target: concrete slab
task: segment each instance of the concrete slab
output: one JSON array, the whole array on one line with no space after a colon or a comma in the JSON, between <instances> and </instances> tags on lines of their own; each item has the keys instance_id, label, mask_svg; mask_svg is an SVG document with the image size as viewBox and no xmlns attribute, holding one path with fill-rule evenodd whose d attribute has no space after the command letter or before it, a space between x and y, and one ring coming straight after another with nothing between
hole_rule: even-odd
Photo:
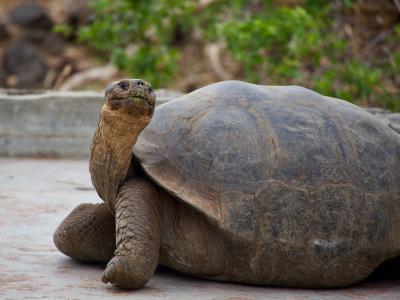
<instances>
[{"instance_id":1,"label":"concrete slab","mask_svg":"<svg viewBox=\"0 0 400 300\"><path fill-rule=\"evenodd\" d=\"M100 280L104 266L79 264L57 251L52 241L52 234L59 222L78 204L84 202L98 202L99 200L91 185L88 170L87 160L55 160L11 159L1 158L0 163L0 299L118 299L122 298L139 299L223 299L227 300L250 299L400 299L400 269L393 270L391 275L385 274L386 270L359 285L344 289L330 290L313 290L266 287L258 287L214 282L193 278L165 269L159 269L144 289L137 291L125 291L119 290L110 285L103 284Z\"/></svg>"},{"instance_id":2,"label":"concrete slab","mask_svg":"<svg viewBox=\"0 0 400 300\"><path fill-rule=\"evenodd\" d=\"M99 119L100 108L104 100L104 92L88 91L70 91L66 92L54 91L39 91L35 93L31 91L5 90L0 89L0 156L13 157L49 157L84 158L89 156L90 143ZM182 93L161 89L156 91L157 97L157 106L169 100L179 97Z\"/></svg>"}]
</instances>

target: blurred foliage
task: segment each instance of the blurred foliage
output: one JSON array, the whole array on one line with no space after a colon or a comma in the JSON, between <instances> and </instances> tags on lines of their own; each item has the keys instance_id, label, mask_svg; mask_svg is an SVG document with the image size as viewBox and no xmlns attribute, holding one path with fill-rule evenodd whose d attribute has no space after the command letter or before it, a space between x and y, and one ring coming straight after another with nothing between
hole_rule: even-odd
<instances>
[{"instance_id":1,"label":"blurred foliage","mask_svg":"<svg viewBox=\"0 0 400 300\"><path fill-rule=\"evenodd\" d=\"M384 83L386 79L396 84L400 72L400 52L396 51L386 58L371 62L349 54L349 42L339 36L333 27L332 11L339 8L345 10L351 9L355 1L347 0L334 1L312 0L297 1L302 5L285 5L283 1L262 0L200 1L170 0L96 0L92 2L95 15L93 22L80 30L79 39L102 51L120 68L137 77L142 77L150 81L156 86L167 85L181 68L190 68L190 65L179 65L178 61L185 38L195 34L204 44L215 42L224 45L226 51L241 65L243 72L237 77L253 82L268 84L297 84L306 86L323 94L348 100L354 99L400 111L400 98L398 90L387 90ZM400 25L387 38L393 43L400 43Z\"/></svg>"},{"instance_id":2,"label":"blurred foliage","mask_svg":"<svg viewBox=\"0 0 400 300\"><path fill-rule=\"evenodd\" d=\"M97 0L92 2L93 7L96 17L90 25L81 29L79 35L80 41L86 41L99 50L105 51L109 57L119 68L137 76L145 78L150 81L156 86L163 85L173 78L177 70L177 61L180 49L173 45L173 40L176 28L182 28L189 31L193 26L191 22L191 15L196 7L192 1L176 0L151 0L147 1L121 0Z\"/></svg>"}]
</instances>

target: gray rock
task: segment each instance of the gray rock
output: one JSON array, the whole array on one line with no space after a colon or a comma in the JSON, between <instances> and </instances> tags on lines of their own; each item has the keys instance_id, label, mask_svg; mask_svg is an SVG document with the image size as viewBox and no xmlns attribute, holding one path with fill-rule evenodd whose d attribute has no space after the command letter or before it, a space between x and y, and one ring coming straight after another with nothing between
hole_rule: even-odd
<instances>
[{"instance_id":1,"label":"gray rock","mask_svg":"<svg viewBox=\"0 0 400 300\"><path fill-rule=\"evenodd\" d=\"M32 45L39 48L41 53L45 53L54 55L58 54L60 56L63 52L66 46L66 42L63 36L57 33L40 30L26 30L22 36L21 40Z\"/></svg>"},{"instance_id":2,"label":"gray rock","mask_svg":"<svg viewBox=\"0 0 400 300\"><path fill-rule=\"evenodd\" d=\"M47 72L47 65L35 47L26 41L21 39L16 41L6 48L3 60L3 64L8 75L15 75L17 78L16 88L33 88L42 86L45 77Z\"/></svg>"},{"instance_id":3,"label":"gray rock","mask_svg":"<svg viewBox=\"0 0 400 300\"><path fill-rule=\"evenodd\" d=\"M0 88L3 87L7 86L6 85L6 74L4 70L5 69L0 68Z\"/></svg>"},{"instance_id":4,"label":"gray rock","mask_svg":"<svg viewBox=\"0 0 400 300\"><path fill-rule=\"evenodd\" d=\"M10 12L9 17L11 22L20 26L24 28L31 29L40 29L50 31L53 26L53 22L50 18L48 13L46 9L39 5L34 3L29 3L23 4L17 6Z\"/></svg>"},{"instance_id":5,"label":"gray rock","mask_svg":"<svg viewBox=\"0 0 400 300\"><path fill-rule=\"evenodd\" d=\"M82 0L78 1L74 0L63 0L62 3L63 7L63 11L65 15L64 18L66 24L68 24L71 29L71 31L68 37L71 40L75 40L78 34L79 28L92 22L93 22L94 18L93 12L90 6L90 0Z\"/></svg>"},{"instance_id":6,"label":"gray rock","mask_svg":"<svg viewBox=\"0 0 400 300\"><path fill-rule=\"evenodd\" d=\"M7 27L3 22L0 22L0 42L6 39L9 35Z\"/></svg>"},{"instance_id":7,"label":"gray rock","mask_svg":"<svg viewBox=\"0 0 400 300\"><path fill-rule=\"evenodd\" d=\"M41 47L48 53L54 55L59 55L63 52L66 47L66 42L64 39L64 37L59 34L53 33L48 33L46 37L43 41Z\"/></svg>"}]
</instances>

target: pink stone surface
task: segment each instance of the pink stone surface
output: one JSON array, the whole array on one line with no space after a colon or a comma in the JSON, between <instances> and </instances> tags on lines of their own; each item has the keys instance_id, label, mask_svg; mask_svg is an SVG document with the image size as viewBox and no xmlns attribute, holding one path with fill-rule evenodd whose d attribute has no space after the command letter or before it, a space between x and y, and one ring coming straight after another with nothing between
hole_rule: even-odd
<instances>
[{"instance_id":1,"label":"pink stone surface","mask_svg":"<svg viewBox=\"0 0 400 300\"><path fill-rule=\"evenodd\" d=\"M100 280L104 266L79 264L58 252L52 241L52 234L59 223L74 207L83 202L96 202L100 201L90 182L87 161L81 160L11 159L0 159L0 299L117 299L121 298L138 299L222 299L226 300L275 299L400 299L400 271L392 268L390 276L383 272L358 285L344 289L328 290L314 290L267 287L258 287L201 280L164 269L158 270L144 289L137 291L123 291L112 286L103 284Z\"/></svg>"}]
</instances>

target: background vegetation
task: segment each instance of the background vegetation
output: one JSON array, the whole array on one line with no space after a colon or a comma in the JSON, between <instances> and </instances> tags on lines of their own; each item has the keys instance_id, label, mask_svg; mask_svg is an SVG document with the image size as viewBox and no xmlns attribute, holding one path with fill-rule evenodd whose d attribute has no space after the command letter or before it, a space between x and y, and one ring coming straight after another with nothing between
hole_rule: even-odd
<instances>
[{"instance_id":1,"label":"background vegetation","mask_svg":"<svg viewBox=\"0 0 400 300\"><path fill-rule=\"evenodd\" d=\"M308 87L323 94L341 98L364 105L379 105L396 111L400 111L400 12L392 0L363 1L347 0L325 1L321 0L285 1L236 0L198 1L172 0L92 0L94 17L90 23L79 30L78 39L92 46L131 76L145 78L157 87L173 86L176 81L190 80L183 89L190 90L209 82L229 78L241 79L261 84L296 84ZM207 56L210 44L218 50L216 60ZM68 29L59 27L67 33ZM192 79L196 73L198 79ZM212 69L216 72L203 71Z\"/></svg>"}]
</instances>

